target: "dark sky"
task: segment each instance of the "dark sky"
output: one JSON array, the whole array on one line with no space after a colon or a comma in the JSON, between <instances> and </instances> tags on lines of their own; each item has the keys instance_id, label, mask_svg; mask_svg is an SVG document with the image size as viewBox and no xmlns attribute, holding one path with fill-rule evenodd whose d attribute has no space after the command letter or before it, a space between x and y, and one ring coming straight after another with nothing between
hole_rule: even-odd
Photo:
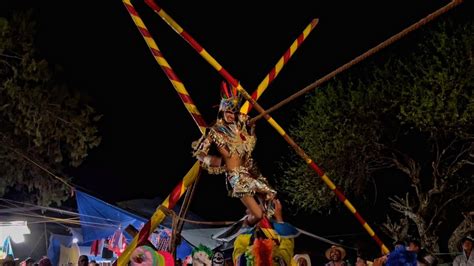
<instances>
[{"instance_id":1,"label":"dark sky","mask_svg":"<svg viewBox=\"0 0 474 266\"><path fill-rule=\"evenodd\" d=\"M157 196L166 197L193 164L190 143L201 135L170 83L152 56L121 1L25 1L14 0L5 2L13 7L34 7L39 21L38 44L44 56L54 63L62 65L66 71L68 83L87 94L93 106L104 116L100 126L103 138L102 144L93 151L81 167L72 173L75 177L75 183L101 199L112 202L140 197L149 198ZM156 2L187 31L251 93L313 17L321 21L259 101L263 107L269 107L366 51L447 3L441 0L429 1L423 0L353 1L199 1L168 0ZM205 119L210 123L215 119L216 109L212 107L219 102L218 86L221 79L214 69L142 2L133 2L166 58L184 84ZM227 199L223 177L203 175L192 208L205 215L220 212L220 220L231 220L241 216L244 208L236 199ZM270 177L276 173L273 162L286 152L292 152L278 134L264 122L260 122L257 129L259 140L255 153L256 159L264 174ZM283 125L292 118L287 115L299 105L293 102L272 115Z\"/></svg>"}]
</instances>

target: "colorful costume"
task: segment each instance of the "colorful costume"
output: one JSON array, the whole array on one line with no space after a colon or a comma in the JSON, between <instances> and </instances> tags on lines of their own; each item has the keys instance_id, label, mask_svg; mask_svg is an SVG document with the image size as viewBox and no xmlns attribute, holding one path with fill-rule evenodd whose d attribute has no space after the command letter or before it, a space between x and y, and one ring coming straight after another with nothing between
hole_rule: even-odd
<instances>
[{"instance_id":1,"label":"colorful costume","mask_svg":"<svg viewBox=\"0 0 474 266\"><path fill-rule=\"evenodd\" d=\"M213 253L211 249L201 244L199 246L193 249L192 254L192 265L195 266L210 266L212 265L212 261Z\"/></svg>"},{"instance_id":2,"label":"colorful costume","mask_svg":"<svg viewBox=\"0 0 474 266\"><path fill-rule=\"evenodd\" d=\"M294 238L298 236L299 232L290 223L281 223L273 222L271 227L264 228L262 225L256 227L250 228L245 232L241 233L234 241L233 258L234 265L239 266L258 266L262 265L275 266L290 266L292 262L292 258L294 254ZM272 232L269 234L275 236L272 238L266 238L264 230Z\"/></svg>"},{"instance_id":3,"label":"colorful costume","mask_svg":"<svg viewBox=\"0 0 474 266\"><path fill-rule=\"evenodd\" d=\"M231 196L239 198L249 195L261 194L265 195L264 200L270 200L274 198L276 191L270 187L265 177L262 176L253 162L251 155L256 143L256 137L254 133L254 125L250 126L248 122L248 116L238 112L240 105L240 98L236 90L232 93L223 85L223 97L220 104L218 118L215 124L207 130L205 134L197 141L193 142L192 146L194 150L193 156L197 157L205 155L207 156L212 144L215 144L217 148L226 150L229 154L229 156L238 155L241 161L241 165L236 168L228 170L223 166L214 167L207 163L203 159L202 167L212 174L226 173L226 183ZM230 123L226 122L223 117L225 111L230 111L234 113L236 117L235 121Z\"/></svg>"},{"instance_id":4,"label":"colorful costume","mask_svg":"<svg viewBox=\"0 0 474 266\"><path fill-rule=\"evenodd\" d=\"M138 246L132 253L129 266L153 266L157 265L164 266L175 266L173 255L168 252L164 251L155 251L152 247L148 246Z\"/></svg>"}]
</instances>

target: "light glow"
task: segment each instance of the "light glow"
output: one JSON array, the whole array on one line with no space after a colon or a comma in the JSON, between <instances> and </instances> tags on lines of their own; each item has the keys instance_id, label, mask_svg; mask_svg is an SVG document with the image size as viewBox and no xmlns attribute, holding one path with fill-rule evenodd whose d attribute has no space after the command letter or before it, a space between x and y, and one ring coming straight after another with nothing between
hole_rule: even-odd
<instances>
[{"instance_id":1,"label":"light glow","mask_svg":"<svg viewBox=\"0 0 474 266\"><path fill-rule=\"evenodd\" d=\"M25 239L24 235L26 234L30 234L31 232L27 225L27 221L9 221L7 222L0 222L0 241L4 241L8 236L11 237L11 240L16 243L21 243L25 241Z\"/></svg>"}]
</instances>

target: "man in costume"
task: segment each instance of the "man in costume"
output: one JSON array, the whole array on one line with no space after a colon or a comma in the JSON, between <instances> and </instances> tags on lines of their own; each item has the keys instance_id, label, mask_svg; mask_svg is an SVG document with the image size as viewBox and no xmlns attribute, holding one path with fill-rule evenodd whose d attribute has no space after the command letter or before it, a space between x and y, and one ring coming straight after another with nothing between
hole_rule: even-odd
<instances>
[{"instance_id":1,"label":"man in costume","mask_svg":"<svg viewBox=\"0 0 474 266\"><path fill-rule=\"evenodd\" d=\"M238 235L234 242L233 261L235 266L289 266L293 264L294 246L294 239L299 233L297 229L290 224L283 221L282 210L282 205L278 199L274 199L273 202L275 207L274 214L271 221L264 219L257 225L252 227L248 227Z\"/></svg>"},{"instance_id":2,"label":"man in costume","mask_svg":"<svg viewBox=\"0 0 474 266\"><path fill-rule=\"evenodd\" d=\"M255 127L249 124L249 120L247 115L239 112L241 105L241 97L236 89L224 82L221 82L221 94L222 98L219 107L218 116L214 125L207 129L205 134L198 140L192 143L193 151L193 155L201 162L201 166L211 174L218 174L225 173L227 187L232 197L239 198L250 212L253 219L246 222L253 224L260 220L265 214L270 217L273 211L270 203L274 199L276 192L268 183L265 177L263 177L255 165L251 157L251 154L256 144ZM210 148L214 145L219 155L213 155L209 154ZM254 196L257 196L260 202L257 202Z\"/></svg>"}]
</instances>

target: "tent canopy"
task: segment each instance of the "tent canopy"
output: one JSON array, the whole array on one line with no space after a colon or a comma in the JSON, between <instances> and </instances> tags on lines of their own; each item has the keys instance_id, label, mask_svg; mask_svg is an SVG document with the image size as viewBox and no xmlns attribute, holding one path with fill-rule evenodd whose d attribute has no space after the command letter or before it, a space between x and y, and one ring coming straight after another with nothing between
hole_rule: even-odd
<instances>
[{"instance_id":1,"label":"tent canopy","mask_svg":"<svg viewBox=\"0 0 474 266\"><path fill-rule=\"evenodd\" d=\"M76 196L77 206L80 217L82 232L83 242L87 243L92 241L109 237L113 235L117 229L124 229L131 224L136 228L140 228L147 220L143 218L112 205L85 193L80 191L76 191Z\"/></svg>"}]
</instances>

